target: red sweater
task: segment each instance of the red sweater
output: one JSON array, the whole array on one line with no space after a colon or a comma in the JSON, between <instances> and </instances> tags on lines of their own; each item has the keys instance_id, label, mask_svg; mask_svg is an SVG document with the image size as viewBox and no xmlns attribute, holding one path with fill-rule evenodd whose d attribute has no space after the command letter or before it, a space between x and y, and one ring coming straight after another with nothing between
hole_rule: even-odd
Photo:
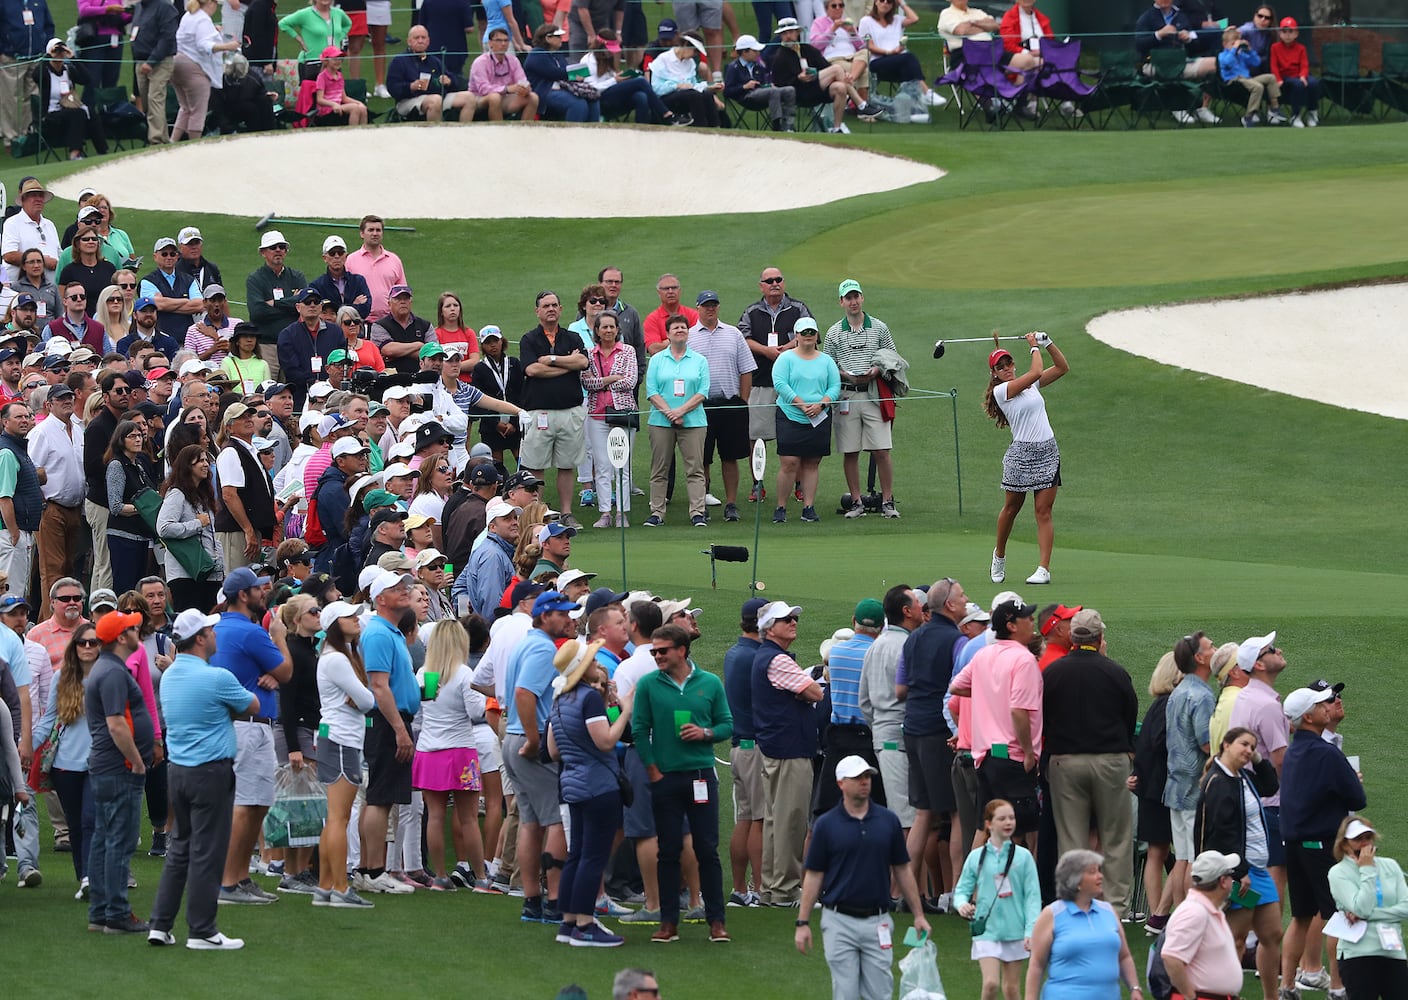
<instances>
[{"instance_id":1,"label":"red sweater","mask_svg":"<svg viewBox=\"0 0 1408 1000\"><path fill-rule=\"evenodd\" d=\"M1306 47L1298 42L1287 44L1278 40L1270 48L1270 70L1278 82L1282 82L1287 78L1298 79L1309 76L1309 65Z\"/></svg>"},{"instance_id":2,"label":"red sweater","mask_svg":"<svg viewBox=\"0 0 1408 1000\"><path fill-rule=\"evenodd\" d=\"M1020 7L1014 5L1004 15L1000 22L999 31L1005 51L1016 53L1024 50L1023 40L1021 34ZM1053 31L1048 17L1033 7L1033 14L1037 22L1039 29L1044 37L1053 37Z\"/></svg>"}]
</instances>

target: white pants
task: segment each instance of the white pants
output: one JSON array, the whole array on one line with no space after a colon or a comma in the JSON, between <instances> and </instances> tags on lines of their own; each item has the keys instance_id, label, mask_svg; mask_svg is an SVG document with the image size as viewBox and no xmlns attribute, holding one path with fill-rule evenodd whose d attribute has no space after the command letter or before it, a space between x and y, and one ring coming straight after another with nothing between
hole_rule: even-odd
<instances>
[{"instance_id":1,"label":"white pants","mask_svg":"<svg viewBox=\"0 0 1408 1000\"><path fill-rule=\"evenodd\" d=\"M611 428L602 420L597 420L589 416L586 421L586 431L588 460L593 470L598 509L602 514L612 511L612 492L617 470L610 463L606 439ZM617 509L622 512L630 512L632 491L631 465L629 459L623 471L624 479L623 488L617 498ZM637 431L627 430L632 453Z\"/></svg>"},{"instance_id":2,"label":"white pants","mask_svg":"<svg viewBox=\"0 0 1408 1000\"><path fill-rule=\"evenodd\" d=\"M7 573L11 593L28 597L29 592L34 540L34 532L20 532L18 542L12 542L10 531L6 529L0 529L0 569Z\"/></svg>"},{"instance_id":3,"label":"white pants","mask_svg":"<svg viewBox=\"0 0 1408 1000\"><path fill-rule=\"evenodd\" d=\"M387 847L387 870L405 872L417 871L424 868L421 838L422 816L425 810L421 791L413 791L411 803L396 806L394 817L395 840Z\"/></svg>"}]
</instances>

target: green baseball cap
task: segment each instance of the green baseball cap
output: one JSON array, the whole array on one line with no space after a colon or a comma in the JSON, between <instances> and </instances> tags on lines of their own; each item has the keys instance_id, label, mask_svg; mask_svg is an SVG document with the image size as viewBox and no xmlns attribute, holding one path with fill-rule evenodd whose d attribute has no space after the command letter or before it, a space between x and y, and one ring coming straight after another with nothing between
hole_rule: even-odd
<instances>
[{"instance_id":1,"label":"green baseball cap","mask_svg":"<svg viewBox=\"0 0 1408 1000\"><path fill-rule=\"evenodd\" d=\"M839 285L838 290L838 297L844 298L849 292L863 292L862 288L859 282L854 279L844 279Z\"/></svg>"},{"instance_id":2,"label":"green baseball cap","mask_svg":"<svg viewBox=\"0 0 1408 1000\"><path fill-rule=\"evenodd\" d=\"M882 628L885 623L883 607L881 602L873 598L867 598L862 600L857 604L853 617L857 625L873 628Z\"/></svg>"},{"instance_id":3,"label":"green baseball cap","mask_svg":"<svg viewBox=\"0 0 1408 1000\"><path fill-rule=\"evenodd\" d=\"M419 350L419 358L423 359L438 356L443 357L446 353L443 347L438 343L428 343Z\"/></svg>"},{"instance_id":4,"label":"green baseball cap","mask_svg":"<svg viewBox=\"0 0 1408 1000\"><path fill-rule=\"evenodd\" d=\"M375 488L364 497L362 503L364 511L369 513L377 508L397 505L398 497L389 491Z\"/></svg>"},{"instance_id":5,"label":"green baseball cap","mask_svg":"<svg viewBox=\"0 0 1408 1000\"><path fill-rule=\"evenodd\" d=\"M344 349L336 349L328 355L327 364L346 364L349 360L349 353Z\"/></svg>"}]
</instances>

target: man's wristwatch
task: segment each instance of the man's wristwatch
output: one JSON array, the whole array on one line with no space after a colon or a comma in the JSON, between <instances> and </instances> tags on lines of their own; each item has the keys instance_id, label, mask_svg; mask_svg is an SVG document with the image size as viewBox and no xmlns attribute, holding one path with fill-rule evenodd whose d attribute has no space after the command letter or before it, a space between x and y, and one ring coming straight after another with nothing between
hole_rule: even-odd
<instances>
[{"instance_id":1,"label":"man's wristwatch","mask_svg":"<svg viewBox=\"0 0 1408 1000\"><path fill-rule=\"evenodd\" d=\"M809 927L809 920L802 919L798 919L794 922L796 927Z\"/></svg>"}]
</instances>

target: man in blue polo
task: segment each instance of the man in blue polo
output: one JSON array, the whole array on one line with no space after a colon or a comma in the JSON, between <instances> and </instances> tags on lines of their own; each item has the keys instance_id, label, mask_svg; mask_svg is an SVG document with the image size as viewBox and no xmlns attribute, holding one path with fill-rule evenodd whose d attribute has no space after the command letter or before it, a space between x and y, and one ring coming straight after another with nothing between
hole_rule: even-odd
<instances>
[{"instance_id":1,"label":"man in blue polo","mask_svg":"<svg viewBox=\"0 0 1408 1000\"><path fill-rule=\"evenodd\" d=\"M214 628L221 618L188 608L177 617L171 629L177 655L163 673L160 694L169 767L168 782L172 820L171 835L150 922L149 943L160 947L176 943L172 930L184 894L187 899L188 948L195 950L238 950L244 941L224 936L215 926L220 886L233 815L235 785L234 760L238 749L232 717L259 714L260 702L229 672L208 663L218 646Z\"/></svg>"},{"instance_id":2,"label":"man in blue polo","mask_svg":"<svg viewBox=\"0 0 1408 1000\"><path fill-rule=\"evenodd\" d=\"M881 601L867 597L858 603L853 614L853 637L833 644L826 656L831 712L824 739L822 771L815 782L811 815L816 816L831 809L840 800L840 790L834 779L836 763L849 756L858 755L878 769L879 762L873 747L873 735L860 706L860 682L865 656L884 627L885 619ZM878 779L872 785L871 796L878 805L886 805L884 782Z\"/></svg>"},{"instance_id":3,"label":"man in blue polo","mask_svg":"<svg viewBox=\"0 0 1408 1000\"><path fill-rule=\"evenodd\" d=\"M540 594L533 604L533 625L508 662L503 688L509 697L503 750L504 764L515 789L520 822L517 841L517 856L524 884L523 921L556 924L561 921L557 890L562 862L567 854L558 794L558 764L541 762L538 754L553 698L552 681L558 675L553 661L558 642L573 637L582 608L556 590ZM546 873L548 896L545 904L540 892L540 860L549 866Z\"/></svg>"},{"instance_id":4,"label":"man in blue polo","mask_svg":"<svg viewBox=\"0 0 1408 1000\"><path fill-rule=\"evenodd\" d=\"M234 759L235 791L233 818L220 895L220 902L257 905L271 903L278 898L259 887L249 878L248 861L274 796L275 755L272 728L278 716L278 687L292 678L292 663L286 641L287 629L279 615L272 616L267 633L263 625L271 583L270 576L258 576L247 567L239 567L227 576L222 586L227 608L213 628L218 645L208 662L233 674L245 689L259 700L259 710L249 719L234 723L237 751Z\"/></svg>"}]
</instances>

